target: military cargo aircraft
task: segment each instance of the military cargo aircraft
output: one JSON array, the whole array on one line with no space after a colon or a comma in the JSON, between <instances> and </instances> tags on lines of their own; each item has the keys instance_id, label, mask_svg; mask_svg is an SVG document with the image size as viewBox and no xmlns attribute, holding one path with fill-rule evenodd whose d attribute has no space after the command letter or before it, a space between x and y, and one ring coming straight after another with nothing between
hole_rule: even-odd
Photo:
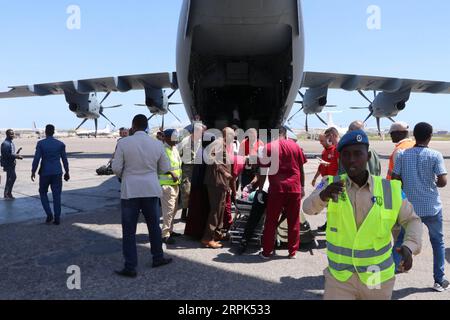
<instances>
[{"instance_id":1,"label":"military cargo aircraft","mask_svg":"<svg viewBox=\"0 0 450 320\"><path fill-rule=\"evenodd\" d=\"M64 94L70 110L82 118L95 120L104 115L100 104L93 103L97 92L126 92L132 90L143 90L145 94L145 104L154 115L165 115L169 109L169 98L164 89L179 89L188 116L192 121L197 115L209 127L219 128L227 123L231 123L238 113L241 128L274 128L286 122L292 110L299 89L306 88L302 103L304 110L308 114L318 114L327 104L328 89L341 89L359 92L370 104L368 108L371 115L379 120L385 117L392 118L405 108L412 92L450 94L449 82L404 79L345 74L304 72L305 40L301 0L185 0L182 5L179 21L176 58L176 72L156 73L90 79L11 87L9 91L0 93L0 98L10 98ZM375 91L374 100L370 99L362 91Z\"/></svg>"}]
</instances>

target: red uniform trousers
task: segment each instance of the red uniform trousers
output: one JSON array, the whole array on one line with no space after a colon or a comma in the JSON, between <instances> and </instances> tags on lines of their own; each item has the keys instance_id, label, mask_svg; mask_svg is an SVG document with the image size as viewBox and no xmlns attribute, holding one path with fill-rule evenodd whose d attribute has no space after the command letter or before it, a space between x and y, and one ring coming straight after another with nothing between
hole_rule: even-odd
<instances>
[{"instance_id":1,"label":"red uniform trousers","mask_svg":"<svg viewBox=\"0 0 450 320\"><path fill-rule=\"evenodd\" d=\"M300 219L301 197L301 193L269 193L268 197L267 212L263 235L263 253L265 256L269 256L273 253L275 244L275 238L280 215L284 208L286 214L288 226L288 243L289 255L291 256L295 255L299 248L300 244Z\"/></svg>"}]
</instances>

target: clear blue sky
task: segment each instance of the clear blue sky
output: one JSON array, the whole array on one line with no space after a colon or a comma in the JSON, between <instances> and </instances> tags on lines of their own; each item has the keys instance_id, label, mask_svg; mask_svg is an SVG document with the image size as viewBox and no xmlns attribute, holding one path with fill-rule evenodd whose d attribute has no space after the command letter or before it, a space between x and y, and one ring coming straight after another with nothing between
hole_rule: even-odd
<instances>
[{"instance_id":1,"label":"clear blue sky","mask_svg":"<svg viewBox=\"0 0 450 320\"><path fill-rule=\"evenodd\" d=\"M0 91L4 91L8 85L18 85L130 74L175 71L175 59L176 37L181 0L157 1L132 0L126 1L97 0L57 1L46 0L36 1L11 1L1 0L0 21L1 44L0 51ZM306 47L305 70L450 81L450 23L447 16L450 11L450 1L438 0L419 1L401 0L390 1L386 0L303 0L303 12L305 21ZM0 100L0 128L11 127L31 128L33 120L41 127L48 123L53 123L59 128L75 128L80 122L68 109L63 95L51 97ZM413 124L422 121L428 121L437 128L450 130L450 95L413 94L407 108L397 119ZM119 126L129 125L133 114L149 112L144 108L133 107L134 103L144 103L144 92L136 91L122 94L113 93L105 105L124 103L125 107L108 111L108 116ZM366 118L366 110L349 111L349 106L366 106L365 102L358 94L331 90L329 96L329 103L339 105L344 112L334 116L335 123L345 126L352 120ZM67 7L76 3L81 9L81 30L70 30L66 29ZM366 25L368 17L366 11L369 5L378 5L381 9L381 30L369 30ZM303 127L304 119L303 114L294 121L295 127ZM187 121L183 107L175 107L174 111ZM322 126L317 119L311 118L311 126ZM168 116L167 123L176 123L173 117ZM375 121L371 120L368 126L375 126ZM384 120L382 125L389 126L388 120ZM107 124L101 119L100 128ZM153 120L152 124L157 125L160 120Z\"/></svg>"}]
</instances>

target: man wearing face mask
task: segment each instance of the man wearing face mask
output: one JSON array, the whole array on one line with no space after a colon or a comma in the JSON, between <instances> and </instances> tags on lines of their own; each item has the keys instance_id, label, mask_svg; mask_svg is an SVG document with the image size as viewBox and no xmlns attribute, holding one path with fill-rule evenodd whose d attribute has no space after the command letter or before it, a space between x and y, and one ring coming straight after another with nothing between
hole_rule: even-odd
<instances>
[{"instance_id":1,"label":"man wearing face mask","mask_svg":"<svg viewBox=\"0 0 450 320\"><path fill-rule=\"evenodd\" d=\"M400 268L404 271L409 271L412 267L413 260L412 256L420 253L422 244L422 227L420 219L415 213L412 204L405 198L400 181L389 181L370 174L366 166L370 159L369 139L363 130L348 132L340 141L338 147L341 163L347 173L341 176L324 178L313 193L304 202L303 209L306 214L315 215L327 207L327 252L329 265L325 272L325 300L391 300L395 280L395 266L392 254L392 229L397 222L407 231L404 240L398 251L402 257Z\"/></svg>"}]
</instances>

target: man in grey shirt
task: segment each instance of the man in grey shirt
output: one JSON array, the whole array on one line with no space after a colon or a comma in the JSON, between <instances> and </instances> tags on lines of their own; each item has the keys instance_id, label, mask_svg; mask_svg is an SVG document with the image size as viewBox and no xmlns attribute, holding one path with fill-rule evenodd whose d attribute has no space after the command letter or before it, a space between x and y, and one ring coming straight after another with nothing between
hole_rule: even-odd
<instances>
[{"instance_id":1,"label":"man in grey shirt","mask_svg":"<svg viewBox=\"0 0 450 320\"><path fill-rule=\"evenodd\" d=\"M136 243L136 230L140 211L142 211L146 221L149 233L154 268L168 264L173 260L164 258L161 230L159 223L160 217L159 199L163 195L158 178L158 171L167 172L171 169L170 164L162 144L144 133L148 126L147 116L139 115L133 119L133 127L134 135L121 139L118 143L112 166L113 171L121 180L121 196L123 243L123 253L125 260L125 266L123 270L115 272L120 276L133 277L137 276L136 268L138 263Z\"/></svg>"}]
</instances>

